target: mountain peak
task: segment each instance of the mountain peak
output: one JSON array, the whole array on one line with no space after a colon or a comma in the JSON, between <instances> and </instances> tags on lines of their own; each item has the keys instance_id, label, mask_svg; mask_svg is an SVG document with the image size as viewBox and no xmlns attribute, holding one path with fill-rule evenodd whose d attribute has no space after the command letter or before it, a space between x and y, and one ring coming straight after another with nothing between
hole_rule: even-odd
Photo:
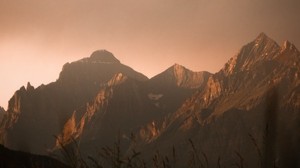
<instances>
[{"instance_id":1,"label":"mountain peak","mask_svg":"<svg viewBox=\"0 0 300 168\"><path fill-rule=\"evenodd\" d=\"M35 90L34 89L34 87L29 83L31 82L27 82L26 90L29 91Z\"/></svg>"},{"instance_id":2,"label":"mountain peak","mask_svg":"<svg viewBox=\"0 0 300 168\"><path fill-rule=\"evenodd\" d=\"M256 39L263 39L270 38L263 32L261 32L257 37Z\"/></svg>"},{"instance_id":3,"label":"mountain peak","mask_svg":"<svg viewBox=\"0 0 300 168\"><path fill-rule=\"evenodd\" d=\"M259 61L269 60L273 59L277 55L280 50L280 46L272 39L268 37L265 33L260 33L253 41L242 47L242 48L237 55L233 57L226 63L224 68L223 69L226 73L227 74L231 74L234 72L244 70L248 70Z\"/></svg>"},{"instance_id":4,"label":"mountain peak","mask_svg":"<svg viewBox=\"0 0 300 168\"><path fill-rule=\"evenodd\" d=\"M176 63L169 68L171 69L175 72L187 70L189 70L183 66L179 64Z\"/></svg>"},{"instance_id":5,"label":"mountain peak","mask_svg":"<svg viewBox=\"0 0 300 168\"><path fill-rule=\"evenodd\" d=\"M272 44L276 44L276 42L264 33L263 32L259 34L255 40L254 39L255 44L257 44L260 45L258 44L266 45L270 43Z\"/></svg>"},{"instance_id":6,"label":"mountain peak","mask_svg":"<svg viewBox=\"0 0 300 168\"><path fill-rule=\"evenodd\" d=\"M187 73L192 72L192 71L188 69L183 66L176 63L175 64L171 66L171 67L167 69L168 72L172 74L175 78L179 78L179 79L186 75Z\"/></svg>"},{"instance_id":7,"label":"mountain peak","mask_svg":"<svg viewBox=\"0 0 300 168\"><path fill-rule=\"evenodd\" d=\"M201 86L208 78L211 74L207 72L194 72L179 64L176 63L163 72L152 78L152 80L164 81L165 82L169 80L172 83L178 86L178 87L189 88L197 88Z\"/></svg>"},{"instance_id":8,"label":"mountain peak","mask_svg":"<svg viewBox=\"0 0 300 168\"><path fill-rule=\"evenodd\" d=\"M112 53L106 50L96 50L98 51L94 51L88 59L87 57L87 61L101 63L120 63L120 62L117 58L116 59Z\"/></svg>"}]
</instances>

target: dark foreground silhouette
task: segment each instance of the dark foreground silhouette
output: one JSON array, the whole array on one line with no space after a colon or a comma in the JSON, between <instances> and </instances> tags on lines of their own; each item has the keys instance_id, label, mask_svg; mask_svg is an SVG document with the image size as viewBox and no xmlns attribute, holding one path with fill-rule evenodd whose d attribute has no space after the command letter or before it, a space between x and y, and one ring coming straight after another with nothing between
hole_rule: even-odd
<instances>
[{"instance_id":1,"label":"dark foreground silhouette","mask_svg":"<svg viewBox=\"0 0 300 168\"><path fill-rule=\"evenodd\" d=\"M54 159L45 156L29 154L24 152L14 151L8 149L1 145L0 146L0 168L69 168L66 165Z\"/></svg>"}]
</instances>

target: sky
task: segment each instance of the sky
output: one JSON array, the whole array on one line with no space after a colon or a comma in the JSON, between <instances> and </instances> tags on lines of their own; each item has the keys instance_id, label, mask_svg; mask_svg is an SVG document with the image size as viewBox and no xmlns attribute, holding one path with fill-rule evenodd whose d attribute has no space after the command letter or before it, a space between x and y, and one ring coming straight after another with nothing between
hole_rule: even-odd
<instances>
[{"instance_id":1,"label":"sky","mask_svg":"<svg viewBox=\"0 0 300 168\"><path fill-rule=\"evenodd\" d=\"M194 71L201 71L205 70L213 73L221 69L228 59L236 54L242 46L256 38L260 32L264 32L281 45L284 40L288 40L295 44L300 49L300 0L294 0L25 0L0 0L0 105L7 109L7 102L19 88L29 82L35 87L55 81L58 77L63 65L67 62L71 62L89 56L94 50L105 49L111 52L123 63L144 74L150 78L176 63L180 64Z\"/></svg>"}]
</instances>

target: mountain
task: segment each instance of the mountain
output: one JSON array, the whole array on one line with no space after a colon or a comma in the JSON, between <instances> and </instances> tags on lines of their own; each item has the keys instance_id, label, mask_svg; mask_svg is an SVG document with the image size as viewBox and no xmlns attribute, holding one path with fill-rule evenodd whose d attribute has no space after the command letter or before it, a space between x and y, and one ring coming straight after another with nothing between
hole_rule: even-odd
<instances>
[{"instance_id":1,"label":"mountain","mask_svg":"<svg viewBox=\"0 0 300 168\"><path fill-rule=\"evenodd\" d=\"M106 152L105 156L115 154L128 160L131 153L136 157L140 155L147 165L152 164L165 166L171 164L181 167L230 167L234 165L241 167L299 167L300 130L300 51L290 42L285 40L281 46L265 34L261 33L252 41L241 48L217 73L213 74L206 72L194 72L181 65L175 64L159 74L150 79L122 63L110 52L103 50L96 51L89 57L64 65L59 77L55 82L35 88L28 83L26 87L21 87L9 101L9 105L0 125L0 133L1 143L10 148L38 154L55 153L62 149L68 149L75 146L84 157L99 155L99 151Z\"/></svg>"},{"instance_id":2,"label":"mountain","mask_svg":"<svg viewBox=\"0 0 300 168\"><path fill-rule=\"evenodd\" d=\"M65 64L58 78L55 82L35 88L28 83L26 87L21 87L10 100L7 112L1 123L0 136L4 145L12 149L20 150L33 153L44 154L60 149L60 145L71 145L74 140L80 140L80 146L82 150L86 152L95 150L97 146L100 148L105 145L109 145L116 140L116 136L120 134L126 142L132 133L137 131L146 124L164 117L175 111L185 99L191 96L194 91L202 87L205 83L210 75L208 72L193 72L179 65L175 65L164 72L150 79L123 64L109 52L104 50L99 50L91 54L91 56L74 62ZM144 139L152 135L148 133L144 133Z\"/></svg>"},{"instance_id":3,"label":"mountain","mask_svg":"<svg viewBox=\"0 0 300 168\"><path fill-rule=\"evenodd\" d=\"M170 112L172 113L177 110L184 101L186 99L192 95L196 90L201 90L208 80L208 78L212 75L208 72L194 72L188 69L183 66L178 64L174 64L174 65L170 67L161 73L155 76L148 81L145 85L145 89L149 98L155 105L160 107L161 113L166 114Z\"/></svg>"},{"instance_id":4,"label":"mountain","mask_svg":"<svg viewBox=\"0 0 300 168\"><path fill-rule=\"evenodd\" d=\"M111 79L116 73L121 73L137 81L146 81L148 78L129 67L120 63L110 52L103 50L93 52L90 57L81 59L81 60L70 63L64 65L59 77L56 82L51 83L47 85L42 85L37 88L35 88L28 83L26 88L22 86L9 101L7 112L2 121L0 131L1 143L12 149L41 154L46 154L47 150L53 148L55 145L55 139L54 135L58 135L63 128L66 121L71 117L75 110L85 106L87 102L91 101L97 94L100 87Z\"/></svg>"},{"instance_id":5,"label":"mountain","mask_svg":"<svg viewBox=\"0 0 300 168\"><path fill-rule=\"evenodd\" d=\"M299 155L298 155L300 144L299 124L300 118L300 108L299 104L300 100L300 80L299 76L300 72L300 53L292 43L285 41L281 47L266 35L262 33L253 41L242 47L238 54L230 59L220 71L210 77L202 90L200 90L184 102L182 106L171 116L164 120L164 127L158 128L161 132L155 137L155 141L143 148L143 151L151 152L155 146L159 146L161 151L166 151L174 145L178 148L180 153L184 153L181 160L189 159L187 146L191 146L190 142L186 140L189 138L196 143L200 153L204 154L204 157L200 158L202 162L209 162L210 166L216 166L220 164L223 166L229 166L242 160L242 166L256 167L263 166L270 166L275 164L281 167L299 167Z\"/></svg>"},{"instance_id":6,"label":"mountain","mask_svg":"<svg viewBox=\"0 0 300 168\"><path fill-rule=\"evenodd\" d=\"M143 82L135 80L121 73L118 73L110 80L107 83L100 87L95 98L88 102L82 108L76 109L70 117L65 123L64 127L59 135L56 143L58 148L62 144L66 145L73 142L73 140L80 139L80 144L83 150L92 152L99 145L103 146L108 145L115 141L118 135L125 137L130 135L130 133L136 130L142 124L150 121L157 114L154 110L150 113L151 110L155 108L148 100L148 97L142 93L142 89L141 85Z\"/></svg>"},{"instance_id":7,"label":"mountain","mask_svg":"<svg viewBox=\"0 0 300 168\"><path fill-rule=\"evenodd\" d=\"M184 100L190 96L205 83L210 75L208 72L193 72L179 65L175 65L147 81L141 81L135 80L121 73L116 74L114 77L99 89L97 96L84 107L75 111L65 124L63 129L56 142L57 149L63 144L65 145L72 144L73 140L80 140L80 146L83 151L90 154L99 152L96 149L106 146L110 146L113 142L118 141L118 137L124 144L124 150L128 149L133 134L138 131L140 132L140 138L144 140L151 139L155 133L155 128L150 132L140 131L146 123L151 123L148 127L153 126L154 122L169 115L177 109ZM178 73L183 73L180 77L184 79L184 82L191 85L178 85L177 78Z\"/></svg>"},{"instance_id":8,"label":"mountain","mask_svg":"<svg viewBox=\"0 0 300 168\"><path fill-rule=\"evenodd\" d=\"M23 152L15 151L10 150L1 145L0 146L0 167L3 168L21 168L19 167L26 168L31 168L35 167L44 168L54 168L52 167L61 168L68 168L68 166L56 160L49 157L37 155L34 155Z\"/></svg>"}]
</instances>

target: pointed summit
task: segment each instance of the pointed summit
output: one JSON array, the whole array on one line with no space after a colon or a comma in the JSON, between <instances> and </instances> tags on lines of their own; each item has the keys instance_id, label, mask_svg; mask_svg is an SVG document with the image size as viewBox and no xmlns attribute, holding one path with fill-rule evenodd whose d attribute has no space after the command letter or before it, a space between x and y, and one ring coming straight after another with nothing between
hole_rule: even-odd
<instances>
[{"instance_id":1,"label":"pointed summit","mask_svg":"<svg viewBox=\"0 0 300 168\"><path fill-rule=\"evenodd\" d=\"M203 83L207 81L208 78L211 74L208 72L194 72L190 70L183 66L176 63L167 69L163 72L159 74L152 78L150 79L153 81L160 81L157 83L165 82L163 83L168 83L171 85L176 85L177 87L188 88L196 88L200 87Z\"/></svg>"},{"instance_id":2,"label":"pointed summit","mask_svg":"<svg viewBox=\"0 0 300 168\"><path fill-rule=\"evenodd\" d=\"M269 60L273 59L277 55L280 50L280 46L272 39L268 37L265 33L260 33L253 41L242 47L242 48L237 55L231 58L225 65L223 69L223 72L224 70L226 74L231 74L238 71L247 70L251 69L252 66L261 61Z\"/></svg>"},{"instance_id":3,"label":"pointed summit","mask_svg":"<svg viewBox=\"0 0 300 168\"><path fill-rule=\"evenodd\" d=\"M170 76L176 80L177 80L177 84L180 85L179 83L181 83L178 81L182 81L185 77L186 79L187 74L192 73L193 73L192 71L188 69L183 66L176 63L175 64L168 68L165 72L170 75Z\"/></svg>"},{"instance_id":4,"label":"pointed summit","mask_svg":"<svg viewBox=\"0 0 300 168\"><path fill-rule=\"evenodd\" d=\"M263 39L270 38L263 32L261 32L257 37L256 39Z\"/></svg>"},{"instance_id":5,"label":"pointed summit","mask_svg":"<svg viewBox=\"0 0 300 168\"><path fill-rule=\"evenodd\" d=\"M260 33L254 41L257 46L257 44L260 45L277 45L275 41L269 37L264 33L262 33L264 32Z\"/></svg>"},{"instance_id":6,"label":"pointed summit","mask_svg":"<svg viewBox=\"0 0 300 168\"><path fill-rule=\"evenodd\" d=\"M33 91L34 89L34 87L29 83L31 82L27 82L26 90L29 91Z\"/></svg>"},{"instance_id":7,"label":"pointed summit","mask_svg":"<svg viewBox=\"0 0 300 168\"><path fill-rule=\"evenodd\" d=\"M173 72L174 75L179 75L185 72L186 71L191 71L189 70L183 66L176 63L174 65L169 68L168 69L168 70Z\"/></svg>"}]
</instances>

